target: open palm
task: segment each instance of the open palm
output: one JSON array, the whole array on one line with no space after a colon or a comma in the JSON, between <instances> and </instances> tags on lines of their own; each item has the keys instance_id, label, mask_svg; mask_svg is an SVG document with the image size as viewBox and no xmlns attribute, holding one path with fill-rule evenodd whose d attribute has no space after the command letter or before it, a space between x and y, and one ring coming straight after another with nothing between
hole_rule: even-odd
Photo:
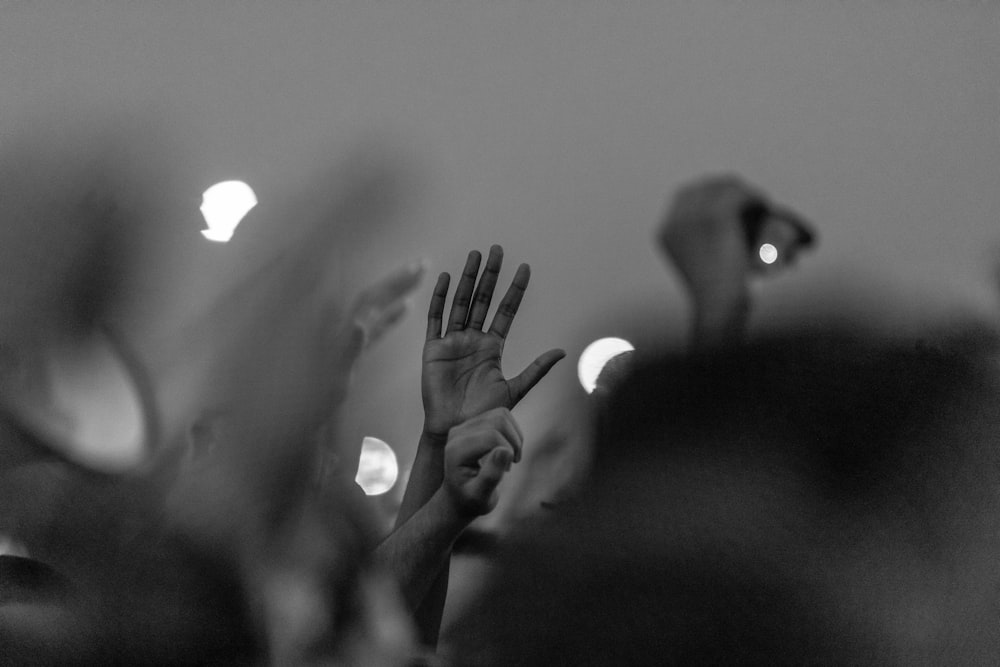
<instances>
[{"instance_id":1,"label":"open palm","mask_svg":"<svg viewBox=\"0 0 1000 667\"><path fill-rule=\"evenodd\" d=\"M503 298L488 330L483 329L502 263L503 252L501 246L493 245L485 269L477 284L481 255L476 251L470 252L454 296L446 329L442 336L443 312L450 282L450 275L442 272L435 286L428 314L428 329L423 354L422 391L425 413L425 433L443 441L451 428L471 418L497 407L513 408L528 392L564 355L563 350L553 349L540 356L518 375L508 380L504 376L501 365L505 340L530 279L530 268L525 264L520 265L510 287Z\"/></svg>"}]
</instances>

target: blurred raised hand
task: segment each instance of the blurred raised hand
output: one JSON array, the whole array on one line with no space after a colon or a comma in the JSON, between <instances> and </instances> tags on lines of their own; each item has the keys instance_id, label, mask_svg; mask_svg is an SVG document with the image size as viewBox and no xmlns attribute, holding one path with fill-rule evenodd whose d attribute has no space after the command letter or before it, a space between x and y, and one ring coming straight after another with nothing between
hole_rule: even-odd
<instances>
[{"instance_id":1,"label":"blurred raised hand","mask_svg":"<svg viewBox=\"0 0 1000 667\"><path fill-rule=\"evenodd\" d=\"M334 375L342 380L342 384L331 399L334 407L340 403L346 394L356 364L364 352L405 316L410 304L408 298L419 284L425 272L425 266L421 263L414 263L398 270L362 291L355 299L347 312L340 330L334 338Z\"/></svg>"},{"instance_id":2,"label":"blurred raised hand","mask_svg":"<svg viewBox=\"0 0 1000 667\"><path fill-rule=\"evenodd\" d=\"M695 315L694 340L699 345L723 342L742 336L750 306L749 283L751 276L773 272L791 265L799 252L815 243L815 234L810 224L789 209L771 202L762 191L735 176L721 176L701 179L679 189L657 233L658 244L679 273L692 299Z\"/></svg>"},{"instance_id":3,"label":"blurred raised hand","mask_svg":"<svg viewBox=\"0 0 1000 667\"><path fill-rule=\"evenodd\" d=\"M318 441L320 446L318 478L323 485L342 477L347 468L355 469L360 455L360 443L352 451L342 451L343 444L337 439L336 418L340 407L348 393L357 364L364 353L405 316L410 307L409 296L419 284L425 272L425 266L418 262L399 269L361 292L355 299L343 318L331 344L333 362L328 374L336 381L329 394L329 419L319 430Z\"/></svg>"}]
</instances>

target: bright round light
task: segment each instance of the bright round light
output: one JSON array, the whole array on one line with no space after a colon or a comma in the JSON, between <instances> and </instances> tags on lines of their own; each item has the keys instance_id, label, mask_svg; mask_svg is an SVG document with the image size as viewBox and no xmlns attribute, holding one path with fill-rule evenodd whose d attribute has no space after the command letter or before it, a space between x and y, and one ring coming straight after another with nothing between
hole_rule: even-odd
<instances>
[{"instance_id":1,"label":"bright round light","mask_svg":"<svg viewBox=\"0 0 1000 667\"><path fill-rule=\"evenodd\" d=\"M587 346L581 355L578 364L578 377L584 389L589 393L594 391L598 377L608 361L620 354L634 350L634 346L625 339L610 337L600 339Z\"/></svg>"},{"instance_id":2,"label":"bright round light","mask_svg":"<svg viewBox=\"0 0 1000 667\"><path fill-rule=\"evenodd\" d=\"M776 247L768 242L760 246L759 253L760 259L767 264L772 264L778 259L778 252Z\"/></svg>"},{"instance_id":3,"label":"bright round light","mask_svg":"<svg viewBox=\"0 0 1000 667\"><path fill-rule=\"evenodd\" d=\"M398 465L396 457L390 446L383 441L373 437L364 437L357 475L355 480L362 488L367 495L380 495L390 490L396 482L398 475Z\"/></svg>"},{"instance_id":4,"label":"bright round light","mask_svg":"<svg viewBox=\"0 0 1000 667\"><path fill-rule=\"evenodd\" d=\"M201 232L206 239L217 242L229 242L237 226L250 210L258 203L254 191L243 181L225 181L213 185L203 193L203 199L200 209L209 229Z\"/></svg>"}]
</instances>

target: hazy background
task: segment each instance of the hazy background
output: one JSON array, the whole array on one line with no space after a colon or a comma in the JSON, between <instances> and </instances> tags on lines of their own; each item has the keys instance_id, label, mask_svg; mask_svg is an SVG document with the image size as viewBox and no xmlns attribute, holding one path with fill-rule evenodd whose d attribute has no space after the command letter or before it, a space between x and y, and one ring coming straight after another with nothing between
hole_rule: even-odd
<instances>
[{"instance_id":1,"label":"hazy background","mask_svg":"<svg viewBox=\"0 0 1000 667\"><path fill-rule=\"evenodd\" d=\"M198 208L202 189L219 180L246 179L264 202L285 193L338 191L321 166L351 171L352 156L379 154L402 185L393 224L386 233L359 236L341 259L348 282L358 287L413 259L425 258L431 267L410 317L366 358L343 427L347 437L378 436L396 447L407 465L421 425L419 366L426 302L437 271L459 271L467 250L502 243L509 259L502 281L521 260L533 265L533 281L508 345L506 371L513 373L549 347L564 346L570 355L518 411L530 442L561 395L576 391L575 360L588 341L612 334L643 341L654 332L668 342L680 341L689 315L678 285L651 245L651 234L674 187L704 172L736 171L815 221L821 233L820 253L805 258L800 270L761 290L761 321L788 293L848 279L860 290L873 275L904 289L913 307L928 293L939 311L952 303L992 315L992 273L1000 238L1000 4L984 1L685 1L669 3L527 2L75 2L0 2L0 148L31 133L39 143L72 142L75 130L108 117L135 137L134 172L168 190L158 224L190 242L171 245L149 269L149 311L135 319L136 335L166 334L239 276L297 221L259 218L236 232L243 249L205 243Z\"/></svg>"}]
</instances>

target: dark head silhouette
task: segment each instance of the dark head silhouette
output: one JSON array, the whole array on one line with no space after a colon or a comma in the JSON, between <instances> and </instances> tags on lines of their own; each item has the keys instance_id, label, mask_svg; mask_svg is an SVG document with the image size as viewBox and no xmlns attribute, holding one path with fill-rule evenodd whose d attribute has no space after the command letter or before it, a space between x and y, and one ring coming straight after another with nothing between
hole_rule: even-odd
<instances>
[{"instance_id":1,"label":"dark head silhouette","mask_svg":"<svg viewBox=\"0 0 1000 667\"><path fill-rule=\"evenodd\" d=\"M496 582L454 630L457 656L472 664L726 664L736 662L866 664L963 663L987 660L997 646L995 611L1000 543L993 528L998 511L996 378L990 364L990 345L918 347L911 342L876 342L841 333L794 333L693 357L672 355L638 365L604 401L596 430L597 453L590 482L576 504L520 537L503 554Z\"/></svg>"}]
</instances>

